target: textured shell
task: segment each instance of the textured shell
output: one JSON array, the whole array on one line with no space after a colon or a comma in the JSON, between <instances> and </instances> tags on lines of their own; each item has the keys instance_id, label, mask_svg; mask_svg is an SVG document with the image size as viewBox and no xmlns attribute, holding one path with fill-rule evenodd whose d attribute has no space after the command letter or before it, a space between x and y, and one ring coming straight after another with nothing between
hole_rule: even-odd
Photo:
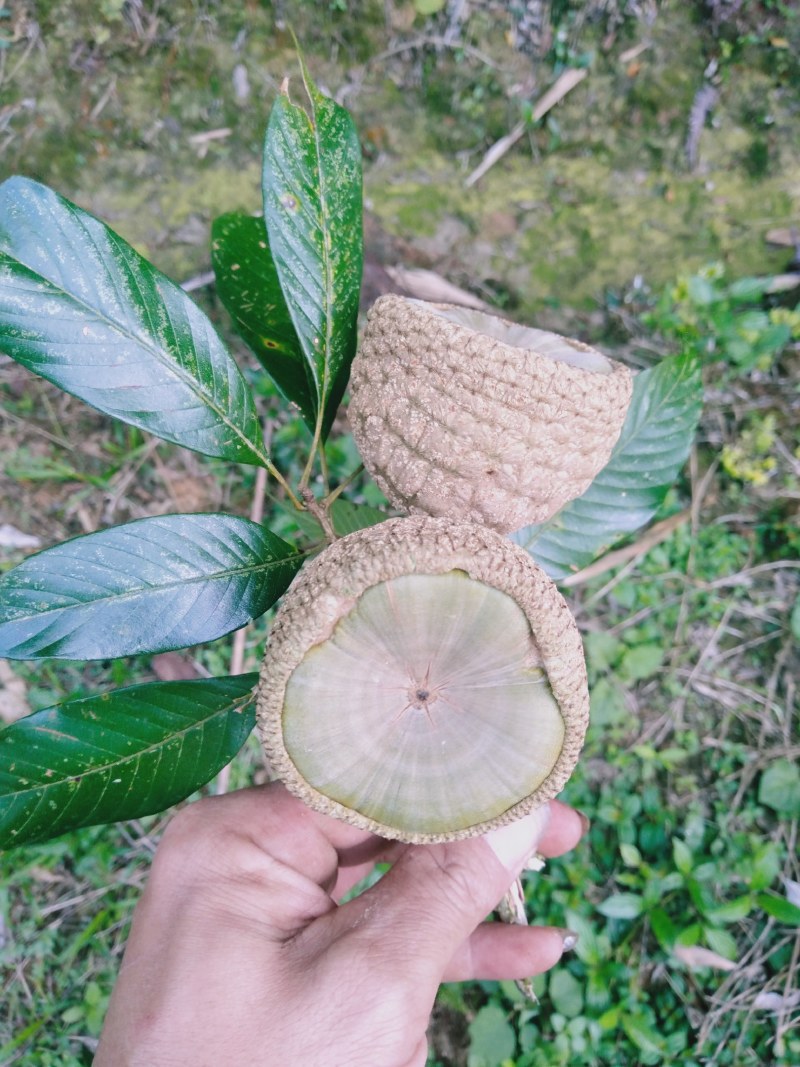
<instances>
[{"instance_id":1,"label":"textured shell","mask_svg":"<svg viewBox=\"0 0 800 1067\"><path fill-rule=\"evenodd\" d=\"M361 348L353 364L349 418L364 463L392 504L408 511L480 523L504 533L548 519L566 503L582 494L607 462L622 428L633 388L629 370L583 344L540 331L529 331L485 314L388 295L379 298L370 310ZM596 370L552 358L546 353L556 342Z\"/></svg>"},{"instance_id":2,"label":"textured shell","mask_svg":"<svg viewBox=\"0 0 800 1067\"><path fill-rule=\"evenodd\" d=\"M589 697L581 638L569 609L553 583L522 549L484 527L434 518L416 517L390 520L340 539L305 567L292 584L277 615L265 655L257 697L257 721L270 766L290 790L315 809L386 837L421 843L468 837L514 820L555 796L561 790L577 762L588 722ZM530 625L552 693L558 703L565 726L563 748L551 772L537 790L495 818L453 832L432 834L399 831L347 808L312 788L300 775L284 744L282 717L285 691L291 676L310 648L329 638L341 615L343 601L356 603L366 590L386 580L411 574L438 575L456 570L507 594L521 608Z\"/></svg>"}]
</instances>

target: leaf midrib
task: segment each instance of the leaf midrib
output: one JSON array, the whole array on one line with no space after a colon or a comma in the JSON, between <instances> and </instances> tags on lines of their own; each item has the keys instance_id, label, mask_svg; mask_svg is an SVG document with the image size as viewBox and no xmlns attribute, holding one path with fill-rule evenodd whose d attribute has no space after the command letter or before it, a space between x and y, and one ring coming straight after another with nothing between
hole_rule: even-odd
<instances>
[{"instance_id":1,"label":"leaf midrib","mask_svg":"<svg viewBox=\"0 0 800 1067\"><path fill-rule=\"evenodd\" d=\"M332 357L333 335L333 311L335 297L334 288L334 274L329 244L332 237L328 224L328 207L327 180L324 168L319 126L317 103L310 93L314 119L313 125L319 182L323 268L325 280L324 292L326 301L325 314L326 323L325 342L325 358L323 370L322 396L320 400L320 411L324 410L324 401L328 394L330 386L330 372Z\"/></svg>"},{"instance_id":2,"label":"leaf midrib","mask_svg":"<svg viewBox=\"0 0 800 1067\"><path fill-rule=\"evenodd\" d=\"M215 413L222 424L231 430L248 451L259 459L264 466L268 465L268 457L241 430L226 414L211 395L204 390L199 382L185 371L181 363L173 358L165 358L163 349L145 334L145 340L120 324L103 311L94 307L71 291L58 285L29 265L15 253L3 252L5 256L25 269L29 274L47 285L53 294L63 293L78 308L90 313L96 319L104 323L118 334L152 354L158 362L176 376L202 404ZM158 285L160 279L156 268L150 267L154 272L156 285L167 320L171 322L171 317ZM191 323L187 323L193 335L194 331ZM143 306L147 307L147 301L142 297ZM137 283L137 291L142 295Z\"/></svg>"},{"instance_id":3,"label":"leaf midrib","mask_svg":"<svg viewBox=\"0 0 800 1067\"><path fill-rule=\"evenodd\" d=\"M302 553L296 553L283 558L261 562L257 564L225 570L209 575L200 575L189 578L178 578L159 585L142 586L136 589L98 597L72 605L50 608L38 611L30 615L20 615L8 620L5 625L18 623L26 619L42 618L50 614L79 610L83 608L94 607L106 602L130 599L152 592L168 591L172 588L190 586L198 583L218 581L226 577L231 578L253 574L302 558ZM40 596L43 590L38 590Z\"/></svg>"},{"instance_id":4,"label":"leaf midrib","mask_svg":"<svg viewBox=\"0 0 800 1067\"><path fill-rule=\"evenodd\" d=\"M105 773L114 768L146 757L155 753L167 743L179 738L182 744L184 739L192 730L204 728L216 717L230 714L234 710L238 710L249 705L254 698L256 683L249 691L221 709L215 709L200 719L180 729L136 752L121 757L117 760L98 765L77 774L72 774L51 783L45 783L17 792L3 794L0 800L11 798L15 800L23 799L29 794L42 793L42 799L51 790L68 787L70 783L88 778L92 776Z\"/></svg>"}]
</instances>

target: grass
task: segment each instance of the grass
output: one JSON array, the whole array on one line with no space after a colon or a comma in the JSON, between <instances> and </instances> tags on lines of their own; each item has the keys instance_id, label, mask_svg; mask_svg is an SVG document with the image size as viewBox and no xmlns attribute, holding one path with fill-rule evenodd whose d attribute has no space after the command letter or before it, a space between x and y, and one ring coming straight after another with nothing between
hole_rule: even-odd
<instances>
[{"instance_id":1,"label":"grass","mask_svg":"<svg viewBox=\"0 0 800 1067\"><path fill-rule=\"evenodd\" d=\"M800 498L799 371L794 310L738 301L735 278L715 266L679 277L659 301L641 300L641 284L584 318L587 330L611 339L638 366L677 346L694 346L707 362L708 408L685 479L670 496L659 518L680 517L667 535L569 590L585 640L593 694L591 731L585 756L565 795L593 819L589 839L527 886L531 916L580 931L578 951L539 983L540 1007L523 1002L512 984L481 983L443 988L431 1028L432 1065L459 1067L670 1064L790 1067L800 1061L800 936L787 894L798 881L797 722L800 568L797 502ZM0 1064L51 1067L90 1063L134 907L167 816L71 834L51 843L0 855ZM250 511L253 473L208 461L108 422L12 365L4 365L0 409L0 500L5 520L48 543L146 515L195 510ZM101 109L103 93L131 55L149 54L150 68L186 110L187 130L236 124L234 104L199 78L189 45L198 39L211 57L223 29L205 9L200 30L184 4L162 15L134 3L138 26L122 19L122 4L76 6L76 16L52 27L47 46L69 67L71 100L86 92L95 125L64 148L63 173L81 174L82 158L101 159L103 121L133 155L152 137L155 152L142 165L174 147L181 167L193 162L168 127L152 133L113 90ZM448 56L453 85L437 84L433 45L425 44L390 65L406 94L419 76L429 108L457 106L456 124L445 132L455 146L500 134L510 106L499 73L487 65L474 80L475 57ZM143 658L96 664L14 664L31 710L102 689L151 680L165 665ZM21 78L41 62L42 41L23 35L0 70L7 83L19 55L13 110L0 119L0 141L21 161L29 144L37 168L63 145L47 112L45 137L26 118ZM783 84L797 54L748 26L749 39L722 56L728 78L754 48ZM302 438L293 422L277 419L272 434L273 454L281 470L299 469ZM218 675L231 669L231 641L179 654L182 667ZM252 739L232 766L230 789L263 780L260 752ZM336 45L349 60L367 58L371 45L349 24ZM243 669L257 667L267 623L248 632ZM214 152L246 155L256 134L252 114L237 145L221 144ZM333 467L349 472L357 463L349 437L336 445ZM273 391L258 391L265 417L276 410ZM380 158L384 136L378 127L365 138ZM289 532L284 514L269 518L276 533ZM0 57L6 32L13 19L0 12ZM205 292L204 305L216 316L213 292ZM310 4L295 8L308 21Z\"/></svg>"}]
</instances>

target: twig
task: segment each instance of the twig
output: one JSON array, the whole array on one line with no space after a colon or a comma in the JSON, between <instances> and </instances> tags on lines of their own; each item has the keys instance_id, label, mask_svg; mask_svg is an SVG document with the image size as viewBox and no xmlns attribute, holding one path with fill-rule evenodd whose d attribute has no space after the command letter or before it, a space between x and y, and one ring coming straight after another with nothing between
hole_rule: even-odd
<instances>
[{"instance_id":1,"label":"twig","mask_svg":"<svg viewBox=\"0 0 800 1067\"><path fill-rule=\"evenodd\" d=\"M532 112L531 121L538 121L587 76L587 69L570 69L563 72L556 81L538 101ZM520 140L530 124L526 121L520 121L511 132L499 140L488 150L479 166L469 176L464 183L467 188L472 186Z\"/></svg>"},{"instance_id":2,"label":"twig","mask_svg":"<svg viewBox=\"0 0 800 1067\"><path fill-rule=\"evenodd\" d=\"M716 105L718 98L718 91L713 85L705 83L697 92L690 110L685 148L687 163L690 171L694 172L697 166L698 158L699 141L708 115Z\"/></svg>"},{"instance_id":3,"label":"twig","mask_svg":"<svg viewBox=\"0 0 800 1067\"><path fill-rule=\"evenodd\" d=\"M461 51L479 61L492 69L498 69L498 64L490 57L473 46L463 43L451 43L443 36L421 36L414 39L399 43L370 58L365 65L365 67L373 66L396 55L424 47L443 48Z\"/></svg>"},{"instance_id":4,"label":"twig","mask_svg":"<svg viewBox=\"0 0 800 1067\"><path fill-rule=\"evenodd\" d=\"M324 502L325 506L329 509L332 504L341 494L345 490L362 474L365 468L363 463L358 465L354 471L338 486L328 494Z\"/></svg>"},{"instance_id":5,"label":"twig","mask_svg":"<svg viewBox=\"0 0 800 1067\"><path fill-rule=\"evenodd\" d=\"M117 79L116 75L112 75L106 88L92 109L89 114L89 119L93 122L97 120L109 101L116 91Z\"/></svg>"},{"instance_id":6,"label":"twig","mask_svg":"<svg viewBox=\"0 0 800 1067\"><path fill-rule=\"evenodd\" d=\"M206 271L198 274L181 283L181 288L186 292L191 292L209 286L215 282L216 276L214 271Z\"/></svg>"},{"instance_id":7,"label":"twig","mask_svg":"<svg viewBox=\"0 0 800 1067\"><path fill-rule=\"evenodd\" d=\"M266 468L257 468L256 473L253 504L251 508L250 517L251 521L259 524L263 521L265 493L267 476ZM243 626L234 634L231 658L231 675L238 675L244 672L244 658L247 626Z\"/></svg>"},{"instance_id":8,"label":"twig","mask_svg":"<svg viewBox=\"0 0 800 1067\"><path fill-rule=\"evenodd\" d=\"M618 59L620 63L626 64L632 61L652 46L650 42L641 42L636 45L619 54Z\"/></svg>"},{"instance_id":9,"label":"twig","mask_svg":"<svg viewBox=\"0 0 800 1067\"><path fill-rule=\"evenodd\" d=\"M250 520L259 524L263 521L267 481L267 470L262 467L257 467L256 474L253 499L250 512ZM244 671L244 660L247 626L243 626L234 634L231 657L231 675L241 675ZM231 762L230 762L219 771L216 782L215 791L219 796L226 793L229 786Z\"/></svg>"},{"instance_id":10,"label":"twig","mask_svg":"<svg viewBox=\"0 0 800 1067\"><path fill-rule=\"evenodd\" d=\"M318 501L311 490L305 486L301 491L302 497L308 511L317 521L320 525L327 541L331 544L336 540L336 536L326 501Z\"/></svg>"}]
</instances>

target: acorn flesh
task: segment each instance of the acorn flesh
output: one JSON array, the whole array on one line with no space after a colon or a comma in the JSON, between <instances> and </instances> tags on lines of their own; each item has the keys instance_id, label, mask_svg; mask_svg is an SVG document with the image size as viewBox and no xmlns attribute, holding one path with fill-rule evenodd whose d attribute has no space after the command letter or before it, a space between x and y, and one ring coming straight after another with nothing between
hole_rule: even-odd
<instances>
[{"instance_id":1,"label":"acorn flesh","mask_svg":"<svg viewBox=\"0 0 800 1067\"><path fill-rule=\"evenodd\" d=\"M467 837L516 819L556 795L576 764L587 726L589 700L582 646L576 624L555 585L522 549L485 527L426 516L388 520L338 540L300 571L276 616L263 663L257 699L258 725L270 765L291 791L315 809L386 837L422 844Z\"/></svg>"},{"instance_id":2,"label":"acorn flesh","mask_svg":"<svg viewBox=\"0 0 800 1067\"><path fill-rule=\"evenodd\" d=\"M546 331L519 326L483 312L441 304L434 304L390 294L380 297L369 312L361 347L352 367L349 415L354 437L367 469L393 505L411 512L476 522L505 534L548 519L569 501L581 495L607 462L622 429L632 391L631 371L585 344Z\"/></svg>"}]
</instances>

